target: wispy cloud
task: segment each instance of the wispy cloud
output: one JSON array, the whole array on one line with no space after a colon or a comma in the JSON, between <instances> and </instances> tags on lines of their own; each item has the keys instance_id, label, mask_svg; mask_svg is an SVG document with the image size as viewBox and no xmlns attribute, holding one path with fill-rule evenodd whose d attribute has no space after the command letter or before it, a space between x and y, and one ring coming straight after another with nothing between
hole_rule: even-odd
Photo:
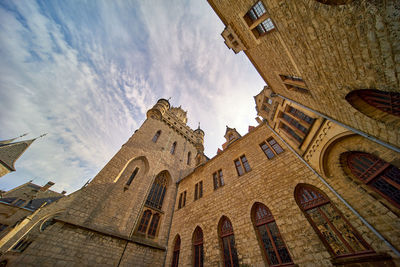
<instances>
[{"instance_id":1,"label":"wispy cloud","mask_svg":"<svg viewBox=\"0 0 400 267\"><path fill-rule=\"evenodd\" d=\"M172 105L180 105L188 111L189 125L195 129L199 120L206 135L206 153L211 157L222 143L226 123L245 134L248 124L254 124L255 111L252 97L262 88L263 82L243 54L235 55L224 45L220 34L224 27L212 10L205 1L182 2L150 1L128 2L124 1L66 2L3 1L0 5L0 88L1 122L0 138L7 138L28 131L34 136L48 131L48 136L36 141L17 163L17 171L0 179L0 187L9 188L33 178L41 185L50 180L56 181L55 189L72 191L78 188L89 178L93 177L138 127L144 120L146 110L152 106L159 97L171 97Z\"/></svg>"}]
</instances>

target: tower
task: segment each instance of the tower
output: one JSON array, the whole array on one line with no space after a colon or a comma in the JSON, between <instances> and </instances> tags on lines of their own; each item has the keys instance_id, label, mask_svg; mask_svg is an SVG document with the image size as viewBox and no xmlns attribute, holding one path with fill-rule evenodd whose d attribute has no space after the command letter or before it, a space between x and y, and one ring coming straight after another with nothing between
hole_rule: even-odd
<instances>
[{"instance_id":1,"label":"tower","mask_svg":"<svg viewBox=\"0 0 400 267\"><path fill-rule=\"evenodd\" d=\"M23 222L1 241L2 259L17 265L25 265L38 263L51 265L61 261L66 261L70 264L83 265L105 264L116 266L131 266L134 262L136 266L159 266L163 263L176 197L176 182L191 172L200 161L193 160L195 156L203 156L203 143L204 133L201 129L193 130L186 124L187 120L186 113L181 107L171 107L169 101L161 98L147 113L147 118L141 126L129 139L87 186L47 207L38 211ZM42 250L51 251L51 255L45 254Z\"/></svg>"}]
</instances>

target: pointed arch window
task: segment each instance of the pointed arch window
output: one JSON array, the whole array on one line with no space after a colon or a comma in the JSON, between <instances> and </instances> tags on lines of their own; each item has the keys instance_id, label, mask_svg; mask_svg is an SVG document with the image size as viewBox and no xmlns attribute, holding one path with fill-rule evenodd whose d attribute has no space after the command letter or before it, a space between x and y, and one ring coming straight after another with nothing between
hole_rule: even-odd
<instances>
[{"instance_id":1,"label":"pointed arch window","mask_svg":"<svg viewBox=\"0 0 400 267\"><path fill-rule=\"evenodd\" d=\"M146 201L146 205L153 208L160 210L162 209L163 200L165 196L167 185L167 178L164 173L156 177Z\"/></svg>"},{"instance_id":2,"label":"pointed arch window","mask_svg":"<svg viewBox=\"0 0 400 267\"><path fill-rule=\"evenodd\" d=\"M150 226L148 232L148 236L153 237L157 234L156 233L158 225L160 219L160 215L157 213L155 213L152 218Z\"/></svg>"},{"instance_id":3,"label":"pointed arch window","mask_svg":"<svg viewBox=\"0 0 400 267\"><path fill-rule=\"evenodd\" d=\"M387 114L393 115L400 118L400 93L396 92L389 92L372 89L362 89L360 90L356 90L351 92L346 96L346 100L355 108L366 115L371 117L375 119L383 119L388 116Z\"/></svg>"},{"instance_id":4,"label":"pointed arch window","mask_svg":"<svg viewBox=\"0 0 400 267\"><path fill-rule=\"evenodd\" d=\"M223 217L220 221L219 226L219 230L220 238L222 242L223 255L224 261L224 266L226 267L230 267L239 266L238 256L236 250L233 229L232 225L230 221L227 217Z\"/></svg>"},{"instance_id":5,"label":"pointed arch window","mask_svg":"<svg viewBox=\"0 0 400 267\"><path fill-rule=\"evenodd\" d=\"M188 152L187 161L187 165L190 165L191 161L191 152Z\"/></svg>"},{"instance_id":6,"label":"pointed arch window","mask_svg":"<svg viewBox=\"0 0 400 267\"><path fill-rule=\"evenodd\" d=\"M203 267L204 254L203 249L203 232L201 228L197 226L193 234L193 240L194 260L194 267Z\"/></svg>"},{"instance_id":7,"label":"pointed arch window","mask_svg":"<svg viewBox=\"0 0 400 267\"><path fill-rule=\"evenodd\" d=\"M128 186L130 185L137 174L139 170L140 169L136 167L132 174L128 180L126 184Z\"/></svg>"},{"instance_id":8,"label":"pointed arch window","mask_svg":"<svg viewBox=\"0 0 400 267\"><path fill-rule=\"evenodd\" d=\"M178 267L179 261L180 246L181 240L179 234L176 238L174 247L173 252L172 267Z\"/></svg>"},{"instance_id":9,"label":"pointed arch window","mask_svg":"<svg viewBox=\"0 0 400 267\"><path fill-rule=\"evenodd\" d=\"M369 244L365 242L361 236L352 225L348 222L337 208L332 204L327 196L321 191L311 185L303 184L296 185L295 194L296 201L317 234L330 253L337 257L353 256L357 254L361 254L374 253Z\"/></svg>"},{"instance_id":10,"label":"pointed arch window","mask_svg":"<svg viewBox=\"0 0 400 267\"><path fill-rule=\"evenodd\" d=\"M141 219L140 224L138 228L138 232L142 233L146 233L146 232L152 213L150 210L146 210L143 214Z\"/></svg>"},{"instance_id":11,"label":"pointed arch window","mask_svg":"<svg viewBox=\"0 0 400 267\"><path fill-rule=\"evenodd\" d=\"M273 216L270 210L264 205L260 203L256 203L253 207L252 218L259 239L262 243L263 250L269 265L270 266L280 266L284 265L293 264L291 257L281 236Z\"/></svg>"},{"instance_id":12,"label":"pointed arch window","mask_svg":"<svg viewBox=\"0 0 400 267\"><path fill-rule=\"evenodd\" d=\"M354 151L347 153L347 164L352 174L386 199L399 208L400 208L400 169L399 169L383 160L368 153Z\"/></svg>"},{"instance_id":13,"label":"pointed arch window","mask_svg":"<svg viewBox=\"0 0 400 267\"><path fill-rule=\"evenodd\" d=\"M152 140L155 144L159 138L161 134L161 130L157 131Z\"/></svg>"},{"instance_id":14,"label":"pointed arch window","mask_svg":"<svg viewBox=\"0 0 400 267\"><path fill-rule=\"evenodd\" d=\"M170 153L173 155L174 153L175 155L176 145L177 147L177 142L174 142L171 147Z\"/></svg>"}]
</instances>

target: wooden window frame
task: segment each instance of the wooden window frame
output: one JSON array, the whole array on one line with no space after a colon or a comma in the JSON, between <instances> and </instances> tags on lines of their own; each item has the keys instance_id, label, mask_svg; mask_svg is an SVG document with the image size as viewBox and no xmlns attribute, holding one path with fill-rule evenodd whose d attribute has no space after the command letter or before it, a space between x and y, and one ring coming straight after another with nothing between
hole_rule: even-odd
<instances>
[{"instance_id":1,"label":"wooden window frame","mask_svg":"<svg viewBox=\"0 0 400 267\"><path fill-rule=\"evenodd\" d=\"M261 149L267 157L269 159L271 159L280 154L284 152L283 148L280 145L274 138L270 137L265 141L260 144L259 145ZM269 157L266 151L267 151L269 150L272 152L273 156ZM278 147L282 150L278 152L276 151L276 147L274 147L274 145L278 146ZM271 145L270 142L273 141L276 143ZM264 149L264 145L268 146Z\"/></svg>"},{"instance_id":2,"label":"wooden window frame","mask_svg":"<svg viewBox=\"0 0 400 267\"><path fill-rule=\"evenodd\" d=\"M178 267L179 263L180 246L181 242L181 240L179 234L175 239L173 251L173 255L171 267Z\"/></svg>"},{"instance_id":3,"label":"wooden window frame","mask_svg":"<svg viewBox=\"0 0 400 267\"><path fill-rule=\"evenodd\" d=\"M219 170L213 173L213 180L214 190L215 190L225 185L223 177L223 174L222 169L219 169Z\"/></svg>"},{"instance_id":4,"label":"wooden window frame","mask_svg":"<svg viewBox=\"0 0 400 267\"><path fill-rule=\"evenodd\" d=\"M309 94L310 93L308 88L303 79L299 77L295 76L280 74L279 77L281 78L282 82L288 91L295 91L301 93Z\"/></svg>"},{"instance_id":5,"label":"wooden window frame","mask_svg":"<svg viewBox=\"0 0 400 267\"><path fill-rule=\"evenodd\" d=\"M234 164L238 174L238 176L241 176L251 171L251 168L247 159L244 153L243 155L238 158L234 160ZM243 172L244 173L240 173L240 168ZM249 167L247 169L246 165L247 166ZM247 162L247 165L246 164Z\"/></svg>"},{"instance_id":6,"label":"wooden window frame","mask_svg":"<svg viewBox=\"0 0 400 267\"><path fill-rule=\"evenodd\" d=\"M228 247L230 264L231 266L235 266L234 262L239 262L236 248L236 244L234 236L233 227L231 222L228 218L224 216L220 221L219 226L219 236L221 240L221 244L223 260L225 267L225 254L224 239L228 239ZM224 229L224 226L225 222L229 223L230 227L229 229ZM232 248L231 243L230 241L229 243L229 238L233 237L233 241L234 245ZM234 260L233 252L234 252L235 258Z\"/></svg>"},{"instance_id":7,"label":"wooden window frame","mask_svg":"<svg viewBox=\"0 0 400 267\"><path fill-rule=\"evenodd\" d=\"M371 247L362 237L358 232L343 215L323 192L315 187L307 184L298 184L295 189L295 199L298 205L314 230L317 234L324 245L332 256L336 258L343 258L375 253ZM330 205L333 209L350 228L357 239L367 250L356 252L351 246L344 238L339 230L334 226L325 213L319 208L325 205ZM318 212L325 221L340 240L346 249L354 252L339 255L334 252L332 248L311 217L306 211L316 208ZM303 189L306 189L315 193L307 193L314 199L311 201L306 201L309 203L302 202L300 194L301 194Z\"/></svg>"},{"instance_id":8,"label":"wooden window frame","mask_svg":"<svg viewBox=\"0 0 400 267\"><path fill-rule=\"evenodd\" d=\"M400 173L399 168L369 153L356 151L352 151L343 154L346 156L346 162L347 166L350 170L351 174L358 180L362 182L396 207L400 209L400 203L398 203L392 198L388 195L381 191L377 188L373 186L373 183L381 179L388 184L400 191L400 184L397 183L389 177L387 176L387 172L390 171ZM352 161L356 158L362 156L366 158L372 163L360 174L360 169L356 169ZM361 164L359 164L359 168L362 168Z\"/></svg>"},{"instance_id":9,"label":"wooden window frame","mask_svg":"<svg viewBox=\"0 0 400 267\"><path fill-rule=\"evenodd\" d=\"M196 267L203 267L204 263L204 248L203 250L204 237L202 229L198 226L197 226L193 234L192 242L193 244L193 266ZM199 251L198 256L200 257L196 258L196 252L197 248Z\"/></svg>"},{"instance_id":10,"label":"wooden window frame","mask_svg":"<svg viewBox=\"0 0 400 267\"><path fill-rule=\"evenodd\" d=\"M276 226L278 231L277 232L283 244L287 251L287 253L291 261L283 263L274 239L267 224L274 222L276 222L270 210L264 205L260 203L256 203L254 206L254 211L252 215L252 218L255 230L260 241L260 245L262 248L265 257L268 263L268 266L293 266L294 264L292 258L286 245L281 235L279 229L277 224ZM265 225L265 226L269 240L273 247L274 252L279 264L275 264L271 265L271 261L268 257L268 253L263 243L260 231L258 227ZM256 215L259 208L265 208L267 215L263 218L257 219Z\"/></svg>"}]
</instances>

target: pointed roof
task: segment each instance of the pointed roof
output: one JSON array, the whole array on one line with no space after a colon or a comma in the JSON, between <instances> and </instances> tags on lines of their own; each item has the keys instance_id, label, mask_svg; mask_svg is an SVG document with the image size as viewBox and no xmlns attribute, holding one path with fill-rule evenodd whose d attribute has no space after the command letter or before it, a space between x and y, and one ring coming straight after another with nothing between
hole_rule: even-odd
<instances>
[{"instance_id":1,"label":"pointed roof","mask_svg":"<svg viewBox=\"0 0 400 267\"><path fill-rule=\"evenodd\" d=\"M5 140L0 140L0 146L2 145L9 144L18 139L27 135L29 133L24 133L26 134L23 134L17 137Z\"/></svg>"},{"instance_id":2,"label":"pointed roof","mask_svg":"<svg viewBox=\"0 0 400 267\"><path fill-rule=\"evenodd\" d=\"M3 140L0 144L0 163L1 163L6 167L12 171L16 171L14 166L15 162L25 151L33 142L36 138L35 139L27 140L22 141L13 143L2 143L4 142Z\"/></svg>"}]
</instances>

